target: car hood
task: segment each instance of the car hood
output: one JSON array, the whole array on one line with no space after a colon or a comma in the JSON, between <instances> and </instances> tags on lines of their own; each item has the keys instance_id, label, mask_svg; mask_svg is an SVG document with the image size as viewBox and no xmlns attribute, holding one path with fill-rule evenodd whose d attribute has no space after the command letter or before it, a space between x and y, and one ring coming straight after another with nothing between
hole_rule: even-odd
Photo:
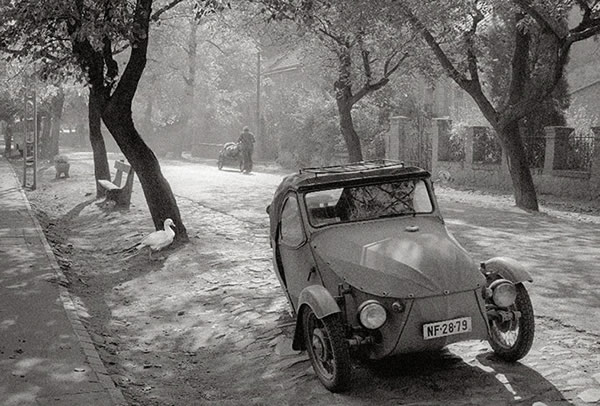
<instances>
[{"instance_id":1,"label":"car hood","mask_svg":"<svg viewBox=\"0 0 600 406\"><path fill-rule=\"evenodd\" d=\"M417 216L341 225L330 227L319 231L313 235L311 246L319 265L328 267L346 282L355 288L372 295L405 298L445 295L456 292L477 289L485 284L485 279L470 256L450 234L438 218Z\"/></svg>"}]
</instances>

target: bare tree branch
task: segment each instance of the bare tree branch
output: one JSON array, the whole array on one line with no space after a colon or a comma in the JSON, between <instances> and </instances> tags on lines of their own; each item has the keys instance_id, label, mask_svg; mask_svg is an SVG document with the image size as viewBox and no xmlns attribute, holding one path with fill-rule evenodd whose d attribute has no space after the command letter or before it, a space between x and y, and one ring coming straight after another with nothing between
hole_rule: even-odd
<instances>
[{"instance_id":1,"label":"bare tree branch","mask_svg":"<svg viewBox=\"0 0 600 406\"><path fill-rule=\"evenodd\" d=\"M155 22L159 20L162 14L163 14L176 6L184 1L185 0L172 0L171 2L165 5L153 13L150 19L150 21Z\"/></svg>"},{"instance_id":2,"label":"bare tree branch","mask_svg":"<svg viewBox=\"0 0 600 406\"><path fill-rule=\"evenodd\" d=\"M547 15L544 11L539 8L537 8L533 5L531 0L511 0L520 7L530 16L544 29L553 34L556 38L560 39L564 39L568 34L567 29L560 25L560 23L550 16Z\"/></svg>"},{"instance_id":3,"label":"bare tree branch","mask_svg":"<svg viewBox=\"0 0 600 406\"><path fill-rule=\"evenodd\" d=\"M479 87L480 87L480 82L478 69L478 62L477 57L475 51L475 37L477 33L478 24L484 19L483 15L476 5L474 7L474 15L472 15L472 24L470 29L466 34L468 68L470 75L471 82Z\"/></svg>"},{"instance_id":4,"label":"bare tree branch","mask_svg":"<svg viewBox=\"0 0 600 406\"><path fill-rule=\"evenodd\" d=\"M450 76L452 78L459 84L463 83L465 84L469 81L463 74L459 72L442 49L439 43L435 39L431 33L413 12L404 4L400 2L400 11L405 15L416 30L421 33L421 34L436 56L442 66Z\"/></svg>"},{"instance_id":5,"label":"bare tree branch","mask_svg":"<svg viewBox=\"0 0 600 406\"><path fill-rule=\"evenodd\" d=\"M314 18L320 23L321 27L317 28L317 31L321 33L330 38L339 45L342 46L348 46L340 36L336 35L330 31L330 25L328 22L316 17Z\"/></svg>"},{"instance_id":6,"label":"bare tree branch","mask_svg":"<svg viewBox=\"0 0 600 406\"><path fill-rule=\"evenodd\" d=\"M434 53L436 57L446 72L459 86L470 94L490 123L495 123L498 119L498 113L495 108L483 92L477 76L467 79L465 75L458 71L452 62L443 50L438 42L427 28L405 3L401 2L399 6L400 10L405 16L411 24L422 36Z\"/></svg>"},{"instance_id":7,"label":"bare tree branch","mask_svg":"<svg viewBox=\"0 0 600 406\"><path fill-rule=\"evenodd\" d=\"M203 41L211 45L221 52L222 54L227 56L228 54L217 44L211 40L206 39Z\"/></svg>"},{"instance_id":8,"label":"bare tree branch","mask_svg":"<svg viewBox=\"0 0 600 406\"><path fill-rule=\"evenodd\" d=\"M378 90L384 86L389 82L389 77L398 70L404 61L408 58L409 54L405 53L391 68L389 67L394 56L387 59L384 65L384 70L383 77L375 83L371 83L371 77L368 77L365 83L352 97L350 102L352 106L355 104L365 96L369 94Z\"/></svg>"}]
</instances>

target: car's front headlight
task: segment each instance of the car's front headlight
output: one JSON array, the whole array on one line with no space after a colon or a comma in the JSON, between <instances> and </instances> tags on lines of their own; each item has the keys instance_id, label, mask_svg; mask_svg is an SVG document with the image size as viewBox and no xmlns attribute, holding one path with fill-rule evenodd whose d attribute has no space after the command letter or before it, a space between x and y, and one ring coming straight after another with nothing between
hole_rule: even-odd
<instances>
[{"instance_id":1,"label":"car's front headlight","mask_svg":"<svg viewBox=\"0 0 600 406\"><path fill-rule=\"evenodd\" d=\"M502 307L508 307L514 304L517 294L516 288L514 284L510 281L503 279L494 281L490 286L491 291L492 289L492 300L497 306Z\"/></svg>"},{"instance_id":2,"label":"car's front headlight","mask_svg":"<svg viewBox=\"0 0 600 406\"><path fill-rule=\"evenodd\" d=\"M380 327L386 322L387 318L387 314L385 308L381 304L374 300L369 300L361 304L359 308L359 319L362 326L366 328L371 330L376 329Z\"/></svg>"}]
</instances>

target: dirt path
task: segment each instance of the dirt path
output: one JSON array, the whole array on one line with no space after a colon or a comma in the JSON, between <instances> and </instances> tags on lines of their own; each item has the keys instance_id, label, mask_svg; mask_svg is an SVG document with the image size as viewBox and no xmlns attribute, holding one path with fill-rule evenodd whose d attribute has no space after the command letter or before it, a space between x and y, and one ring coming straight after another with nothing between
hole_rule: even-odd
<instances>
[{"instance_id":1,"label":"dirt path","mask_svg":"<svg viewBox=\"0 0 600 406\"><path fill-rule=\"evenodd\" d=\"M139 189L134 190L134 205L129 212L105 212L85 195L92 189L91 162L84 154L72 158L72 180L52 182L53 169L43 173L41 190L28 195L39 211L51 242L71 283L70 290L88 310L86 321L107 368L132 405L214 405L283 404L297 405L440 404L532 404L537 401L547 404L587 404L600 398L600 344L598 336L581 332L546 317L537 319L537 338L532 351L522 364L508 365L494 360L486 343L473 342L456 345L440 354L398 358L383 365L358 365L355 369L354 391L341 395L329 394L316 380L305 355L291 351L290 344L292 321L287 314L287 305L271 268L264 207L270 199L269 188L278 182L278 176L263 174L247 176L189 164L166 164L164 170L174 189L192 241L185 246L169 249L164 260L151 261L144 255L129 258L120 251L138 241L153 228ZM464 241L479 249L480 236L464 224Z\"/></svg>"}]
</instances>

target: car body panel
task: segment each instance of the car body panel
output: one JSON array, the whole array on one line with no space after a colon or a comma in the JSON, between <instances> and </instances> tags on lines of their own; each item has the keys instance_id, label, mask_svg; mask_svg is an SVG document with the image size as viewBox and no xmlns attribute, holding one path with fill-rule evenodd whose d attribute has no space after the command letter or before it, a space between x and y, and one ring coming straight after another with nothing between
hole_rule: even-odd
<instances>
[{"instance_id":1,"label":"car body panel","mask_svg":"<svg viewBox=\"0 0 600 406\"><path fill-rule=\"evenodd\" d=\"M329 291L324 287L320 285L310 285L303 289L299 296L297 304L297 314L301 315L304 306L310 307L317 318L321 319L335 313L340 313L341 309ZM294 338L292 344L292 348L296 350L305 350L302 339L302 328L301 317L298 317L296 323Z\"/></svg>"},{"instance_id":2,"label":"car body panel","mask_svg":"<svg viewBox=\"0 0 600 406\"><path fill-rule=\"evenodd\" d=\"M396 345L391 353L385 354L385 356L395 354L423 351L438 350L452 343L474 339L485 340L488 335L488 324L485 312L485 304L482 299L479 290L474 290L447 295L415 299L412 304L405 327L400 335ZM464 333L426 340L423 337L423 324L454 319L461 317L470 317L472 322L472 332Z\"/></svg>"},{"instance_id":3,"label":"car body panel","mask_svg":"<svg viewBox=\"0 0 600 406\"><path fill-rule=\"evenodd\" d=\"M479 288L485 285L485 277L478 271L478 267L462 247L449 237L445 226L435 217L417 216L344 224L327 228L313 234L311 244L314 254L344 281L362 291L378 296L388 296L400 298L415 298L440 295Z\"/></svg>"},{"instance_id":4,"label":"car body panel","mask_svg":"<svg viewBox=\"0 0 600 406\"><path fill-rule=\"evenodd\" d=\"M533 282L533 279L525 266L519 262L511 258L503 257L495 257L484 262L486 271L489 272L498 274L501 278L507 279L514 283Z\"/></svg>"},{"instance_id":5,"label":"car body panel","mask_svg":"<svg viewBox=\"0 0 600 406\"><path fill-rule=\"evenodd\" d=\"M299 307L299 297L304 288L318 280L318 276L314 270L314 263L309 244L305 244L300 247L289 247L281 244L279 248L281 257L281 266L286 270L285 275L287 291L295 314Z\"/></svg>"}]
</instances>

